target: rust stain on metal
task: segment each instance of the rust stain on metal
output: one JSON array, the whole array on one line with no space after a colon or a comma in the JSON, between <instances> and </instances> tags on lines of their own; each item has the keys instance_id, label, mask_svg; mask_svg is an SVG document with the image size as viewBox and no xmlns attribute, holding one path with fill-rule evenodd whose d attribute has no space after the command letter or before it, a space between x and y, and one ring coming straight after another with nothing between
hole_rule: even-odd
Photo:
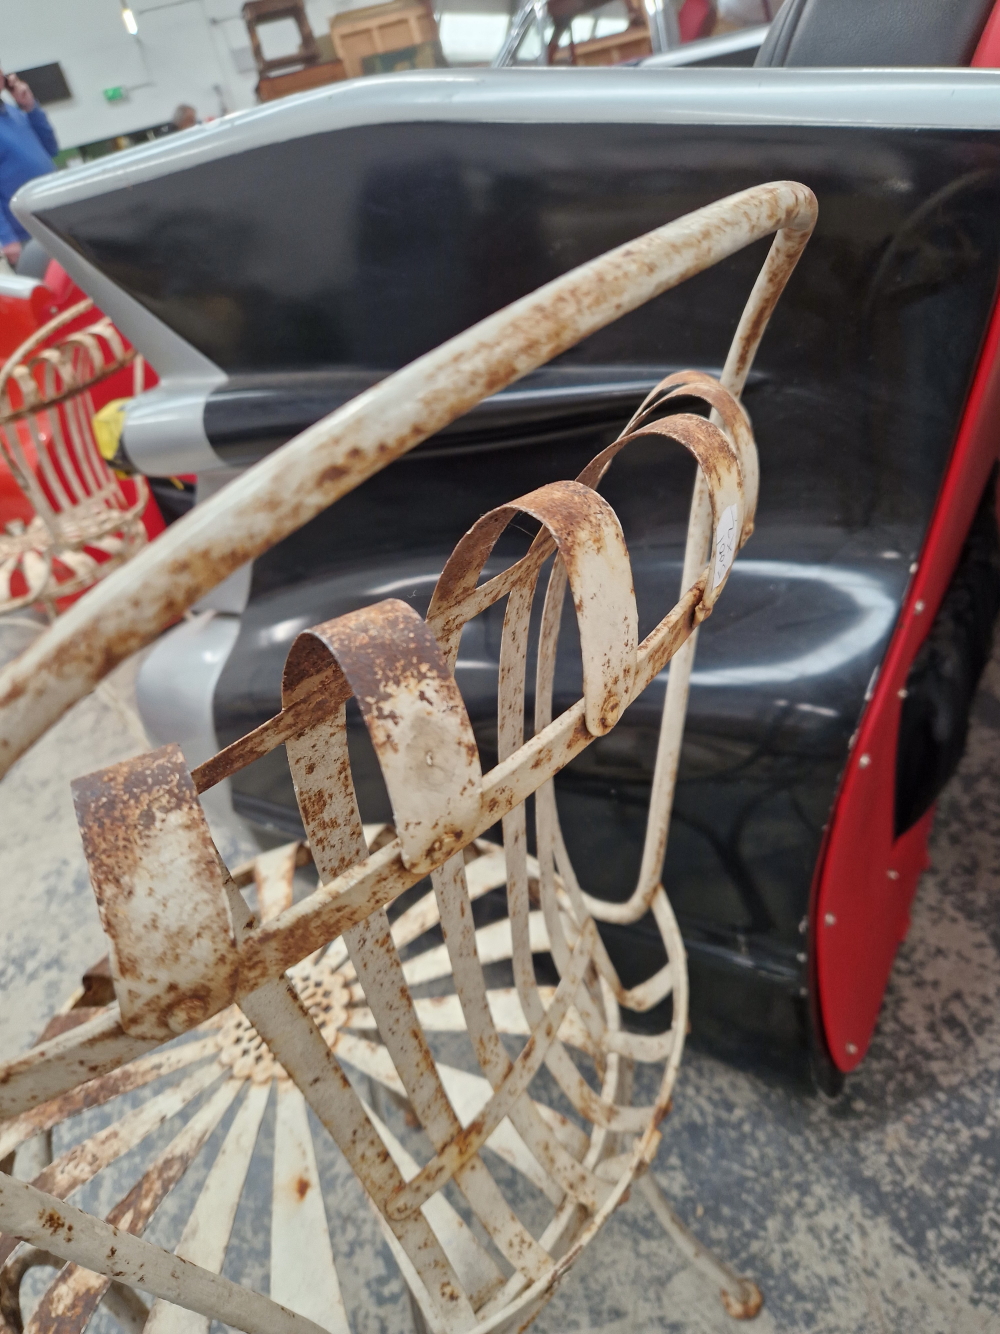
<instances>
[{"instance_id":1,"label":"rust stain on metal","mask_svg":"<svg viewBox=\"0 0 1000 1334\"><path fill-rule=\"evenodd\" d=\"M748 1295L742 1297L731 1293L725 1288L720 1289L719 1295L721 1303L729 1316L737 1320L750 1320L756 1318L763 1306L763 1296L756 1284L748 1283L745 1286L752 1290Z\"/></svg>"},{"instance_id":2,"label":"rust stain on metal","mask_svg":"<svg viewBox=\"0 0 1000 1334\"><path fill-rule=\"evenodd\" d=\"M86 859L102 920L112 946L111 965L126 1031L140 1037L166 1037L186 1030L219 1010L234 997L238 969L235 940L223 894L223 870L189 775L177 746L167 746L149 756L124 762L74 782L73 793ZM176 881L176 889L156 883L166 875Z\"/></svg>"}]
</instances>

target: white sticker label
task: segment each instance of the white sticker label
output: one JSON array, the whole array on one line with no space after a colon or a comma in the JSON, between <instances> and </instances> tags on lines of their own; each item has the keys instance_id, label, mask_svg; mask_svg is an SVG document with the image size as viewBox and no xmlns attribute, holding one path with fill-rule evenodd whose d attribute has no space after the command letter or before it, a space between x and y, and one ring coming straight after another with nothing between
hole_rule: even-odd
<instances>
[{"instance_id":1,"label":"white sticker label","mask_svg":"<svg viewBox=\"0 0 1000 1334\"><path fill-rule=\"evenodd\" d=\"M738 536L737 531L737 505L731 505L725 509L718 523L715 536L716 555L713 584L713 591L723 582L734 560Z\"/></svg>"}]
</instances>

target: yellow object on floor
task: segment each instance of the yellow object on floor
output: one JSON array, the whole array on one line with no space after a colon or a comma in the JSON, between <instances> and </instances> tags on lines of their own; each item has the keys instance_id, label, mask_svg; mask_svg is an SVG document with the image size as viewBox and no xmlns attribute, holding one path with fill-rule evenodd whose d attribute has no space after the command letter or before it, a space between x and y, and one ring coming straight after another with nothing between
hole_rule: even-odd
<instances>
[{"instance_id":1,"label":"yellow object on floor","mask_svg":"<svg viewBox=\"0 0 1000 1334\"><path fill-rule=\"evenodd\" d=\"M126 405L131 401L127 397L110 401L94 414L92 422L95 439L101 456L108 462L112 462L117 454L124 426L125 412Z\"/></svg>"}]
</instances>

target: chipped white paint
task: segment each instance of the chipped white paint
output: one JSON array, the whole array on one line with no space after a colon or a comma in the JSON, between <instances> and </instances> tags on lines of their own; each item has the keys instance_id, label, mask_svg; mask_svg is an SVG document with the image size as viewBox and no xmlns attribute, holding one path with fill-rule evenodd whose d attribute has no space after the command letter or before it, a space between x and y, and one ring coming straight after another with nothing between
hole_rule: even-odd
<instances>
[{"instance_id":1,"label":"chipped white paint","mask_svg":"<svg viewBox=\"0 0 1000 1334\"><path fill-rule=\"evenodd\" d=\"M718 587L726 577L735 557L738 537L737 528L737 511L735 506L729 506L723 512L716 527L715 538L715 561L713 575L713 588Z\"/></svg>"}]
</instances>

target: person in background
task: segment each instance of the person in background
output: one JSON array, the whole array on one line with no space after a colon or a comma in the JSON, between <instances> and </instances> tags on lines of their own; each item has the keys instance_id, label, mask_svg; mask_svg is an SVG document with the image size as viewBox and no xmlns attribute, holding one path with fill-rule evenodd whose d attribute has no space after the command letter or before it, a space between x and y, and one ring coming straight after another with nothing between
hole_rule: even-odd
<instances>
[{"instance_id":1,"label":"person in background","mask_svg":"<svg viewBox=\"0 0 1000 1334\"><path fill-rule=\"evenodd\" d=\"M20 257L23 244L29 239L29 235L10 211L9 205L14 194L25 182L54 170L53 156L58 152L58 143L47 117L36 101L28 85L14 74L5 75L0 68L0 93L6 91L12 99L12 103L0 96L0 248L12 268Z\"/></svg>"},{"instance_id":2,"label":"person in background","mask_svg":"<svg viewBox=\"0 0 1000 1334\"><path fill-rule=\"evenodd\" d=\"M195 108L187 104L179 104L175 111L172 122L174 129L178 131L194 127L199 123Z\"/></svg>"}]
</instances>

